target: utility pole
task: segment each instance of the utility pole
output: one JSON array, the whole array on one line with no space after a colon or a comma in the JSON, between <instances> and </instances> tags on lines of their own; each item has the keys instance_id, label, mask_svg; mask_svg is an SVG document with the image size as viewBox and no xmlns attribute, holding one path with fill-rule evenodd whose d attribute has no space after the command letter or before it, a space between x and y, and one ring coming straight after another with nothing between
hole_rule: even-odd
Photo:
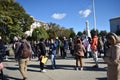
<instances>
[{"instance_id":1,"label":"utility pole","mask_svg":"<svg viewBox=\"0 0 120 80\"><path fill-rule=\"evenodd\" d=\"M94 0L92 0L93 4L93 11L94 23L94 29L96 32L96 20L95 9Z\"/></svg>"}]
</instances>

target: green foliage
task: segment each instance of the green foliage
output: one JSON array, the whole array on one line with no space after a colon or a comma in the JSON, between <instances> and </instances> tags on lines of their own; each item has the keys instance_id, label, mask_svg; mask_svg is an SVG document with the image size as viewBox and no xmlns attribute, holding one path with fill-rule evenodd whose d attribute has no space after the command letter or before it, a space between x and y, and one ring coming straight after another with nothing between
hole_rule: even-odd
<instances>
[{"instance_id":1,"label":"green foliage","mask_svg":"<svg viewBox=\"0 0 120 80\"><path fill-rule=\"evenodd\" d=\"M43 38L47 39L48 37L48 35L45 29L41 26L42 27L39 27L35 28L32 34L32 39L35 40L41 40L39 39Z\"/></svg>"},{"instance_id":2,"label":"green foliage","mask_svg":"<svg viewBox=\"0 0 120 80\"><path fill-rule=\"evenodd\" d=\"M30 17L30 15L26 13L24 9L19 4L14 1L16 0L0 0L0 35L5 36L7 36L9 38L13 36L13 35L17 35L21 36L24 32L30 29L30 25L33 23L33 19L34 18ZM5 27L6 33L3 29L3 25Z\"/></svg>"},{"instance_id":3,"label":"green foliage","mask_svg":"<svg viewBox=\"0 0 120 80\"><path fill-rule=\"evenodd\" d=\"M107 31L105 29L104 31L100 31L99 35L104 36L108 35L107 34Z\"/></svg>"},{"instance_id":4,"label":"green foliage","mask_svg":"<svg viewBox=\"0 0 120 80\"><path fill-rule=\"evenodd\" d=\"M74 28L66 29L65 28L58 25L54 23L49 23L49 28L51 29L47 30L47 32L49 36L49 38L61 37L65 37L64 36L68 38L73 37L71 38L75 37L75 33L73 29Z\"/></svg>"},{"instance_id":5,"label":"green foliage","mask_svg":"<svg viewBox=\"0 0 120 80\"><path fill-rule=\"evenodd\" d=\"M82 36L83 34L80 30L77 34L78 36Z\"/></svg>"}]
</instances>

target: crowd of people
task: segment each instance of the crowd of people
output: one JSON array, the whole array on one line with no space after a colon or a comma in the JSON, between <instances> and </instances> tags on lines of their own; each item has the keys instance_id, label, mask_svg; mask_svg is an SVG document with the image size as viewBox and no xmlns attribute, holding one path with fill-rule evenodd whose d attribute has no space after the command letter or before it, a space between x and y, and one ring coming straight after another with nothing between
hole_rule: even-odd
<instances>
[{"instance_id":1,"label":"crowd of people","mask_svg":"<svg viewBox=\"0 0 120 80\"><path fill-rule=\"evenodd\" d=\"M68 58L67 57L67 54L71 54L75 59L76 61L75 66L75 70L83 70L84 66L83 63L82 58L86 58L93 57L94 61L95 61L95 65L91 67L95 68L99 68L98 59L98 57L102 57L105 62L107 62L108 66L107 77L108 75L108 80L119 80L120 78L119 73L120 75L120 52L119 54L120 46L120 40L118 36L116 34L112 33L107 33L109 34L105 37L107 38L103 37L96 35L96 34L92 36L92 38L84 36L84 37L77 36L74 40L73 38L68 39L65 37L59 39L57 36L56 39L46 39L42 38L38 41L30 41L32 42L27 41L27 35L24 34L22 37L22 40L19 40L16 36L14 39L13 48L15 56L15 60L18 61L20 71L22 76L23 76L23 80L27 80L27 67L28 61L33 59L34 58L38 58L38 59L40 62L40 71L42 72L46 72L44 65L46 64L42 63L42 57L50 56L51 62L51 67L52 69L56 69L56 56L60 56L64 59ZM23 42L27 44L27 46L23 46L24 48L24 50L23 51L19 51L22 50L20 48L23 43ZM113 71L115 71L115 73L114 75L110 72ZM30 51L26 50L28 49L25 50L25 48L29 48ZM3 44L1 40L0 43L1 44ZM25 55L20 55L24 53ZM26 54L29 53L31 54Z\"/></svg>"}]
</instances>

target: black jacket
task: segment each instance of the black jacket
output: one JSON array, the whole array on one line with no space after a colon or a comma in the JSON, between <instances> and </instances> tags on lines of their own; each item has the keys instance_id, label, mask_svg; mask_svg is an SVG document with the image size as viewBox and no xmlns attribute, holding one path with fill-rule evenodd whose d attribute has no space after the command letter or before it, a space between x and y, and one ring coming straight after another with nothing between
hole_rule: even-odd
<instances>
[{"instance_id":1,"label":"black jacket","mask_svg":"<svg viewBox=\"0 0 120 80\"><path fill-rule=\"evenodd\" d=\"M45 42L40 42L39 45L40 51L40 55L41 55L45 56L46 54L46 47L44 43Z\"/></svg>"}]
</instances>

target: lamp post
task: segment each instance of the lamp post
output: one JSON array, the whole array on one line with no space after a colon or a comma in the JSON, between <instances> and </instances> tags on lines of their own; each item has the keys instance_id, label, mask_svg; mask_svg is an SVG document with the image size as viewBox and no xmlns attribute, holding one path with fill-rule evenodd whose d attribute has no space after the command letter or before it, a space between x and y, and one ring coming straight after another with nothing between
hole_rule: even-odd
<instances>
[{"instance_id":1,"label":"lamp post","mask_svg":"<svg viewBox=\"0 0 120 80\"><path fill-rule=\"evenodd\" d=\"M94 29L96 32L96 20L95 9L94 0L92 0L93 4L93 10L94 22Z\"/></svg>"},{"instance_id":2,"label":"lamp post","mask_svg":"<svg viewBox=\"0 0 120 80\"><path fill-rule=\"evenodd\" d=\"M38 32L40 31L35 31L37 32L37 35L36 36L38 42Z\"/></svg>"}]
</instances>

